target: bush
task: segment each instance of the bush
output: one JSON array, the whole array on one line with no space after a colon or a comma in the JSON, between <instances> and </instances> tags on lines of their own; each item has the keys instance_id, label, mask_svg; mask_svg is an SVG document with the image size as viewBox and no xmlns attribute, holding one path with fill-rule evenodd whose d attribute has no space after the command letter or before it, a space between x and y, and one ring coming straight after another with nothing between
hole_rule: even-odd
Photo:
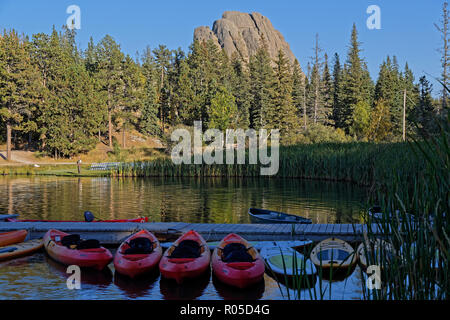
<instances>
[{"instance_id":1,"label":"bush","mask_svg":"<svg viewBox=\"0 0 450 320\"><path fill-rule=\"evenodd\" d=\"M295 139L296 143L303 144L310 144L328 142L351 142L352 138L346 135L342 129L336 129L330 126L326 126L321 124L309 125L306 130L298 134Z\"/></svg>"}]
</instances>

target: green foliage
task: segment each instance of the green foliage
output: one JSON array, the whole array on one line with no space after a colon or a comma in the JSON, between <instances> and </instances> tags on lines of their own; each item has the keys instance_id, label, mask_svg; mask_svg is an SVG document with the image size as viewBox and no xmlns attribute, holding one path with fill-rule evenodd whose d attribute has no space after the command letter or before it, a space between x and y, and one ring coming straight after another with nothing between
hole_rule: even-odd
<instances>
[{"instance_id":1,"label":"green foliage","mask_svg":"<svg viewBox=\"0 0 450 320\"><path fill-rule=\"evenodd\" d=\"M194 41L186 55L181 49L171 50L162 44L152 49L148 47L137 61L123 53L118 43L108 34L96 44L91 38L85 51L81 52L76 45L76 32L65 28L60 33L53 29L51 34L37 33L30 38L20 37L13 31L7 32L0 39L0 130L12 128L17 145L34 146L37 151L60 157L69 157L92 150L97 142L104 141L113 149L113 133L137 130L144 134L165 137L170 128L181 125L192 126L195 121L203 121L204 128L213 127L225 128L280 129L281 143L285 145L326 141L351 141L343 132L358 140L395 141L401 139L403 115L403 91L407 90L406 113L406 129L408 136L416 136L422 129L433 135L437 134L436 115L441 119L431 94L432 88L424 77L414 85L414 76L407 63L403 72L399 70L395 57L386 59L381 65L376 87L372 82L362 55L362 48L354 25L347 58L343 66L336 53L332 73L329 68L327 54L322 55L317 39L314 58L305 76L297 60L292 64L281 49L275 59L271 60L265 38L261 38L258 51L246 61L237 52L230 57L212 41ZM418 122L418 129L413 125L413 121Z\"/></svg>"},{"instance_id":2,"label":"green foliage","mask_svg":"<svg viewBox=\"0 0 450 320\"><path fill-rule=\"evenodd\" d=\"M349 130L351 135L356 137L358 140L362 140L366 139L369 131L371 112L370 107L367 102L361 101L356 104L355 109L353 113L352 125Z\"/></svg>"},{"instance_id":3,"label":"green foliage","mask_svg":"<svg viewBox=\"0 0 450 320\"><path fill-rule=\"evenodd\" d=\"M351 138L345 134L345 132L341 129L335 129L332 127L320 124L315 124L317 125L312 125L308 126L306 130L300 133L295 137L295 142L303 144L309 144L329 142L342 143L351 141Z\"/></svg>"},{"instance_id":4,"label":"green foliage","mask_svg":"<svg viewBox=\"0 0 450 320\"><path fill-rule=\"evenodd\" d=\"M228 92L226 88L221 87L212 99L210 109L210 116L209 127L212 128L218 129L222 131L236 127L237 106L236 105L234 96Z\"/></svg>"}]
</instances>

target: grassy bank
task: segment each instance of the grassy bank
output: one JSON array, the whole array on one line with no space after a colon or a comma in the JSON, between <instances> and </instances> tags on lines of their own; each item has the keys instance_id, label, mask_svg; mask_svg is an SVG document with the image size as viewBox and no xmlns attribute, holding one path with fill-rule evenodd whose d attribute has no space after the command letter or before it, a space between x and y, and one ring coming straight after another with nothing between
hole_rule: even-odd
<instances>
[{"instance_id":1,"label":"grassy bank","mask_svg":"<svg viewBox=\"0 0 450 320\"><path fill-rule=\"evenodd\" d=\"M383 184L394 176L408 184L414 181L427 165L424 159L417 159L414 152L407 143L382 144L360 143L328 143L280 147L279 172L273 177L282 178L292 178L319 179L335 181L346 181L368 186ZM223 165L219 164L207 165L184 164L176 166L169 157L160 157L152 161L141 161L126 163L117 169L109 171L89 171L89 166L83 165L81 176L151 177L159 176L182 177L259 177L261 165ZM53 165L36 168L32 166L22 166L0 167L0 174L7 175L43 175L78 176L76 165Z\"/></svg>"}]
</instances>

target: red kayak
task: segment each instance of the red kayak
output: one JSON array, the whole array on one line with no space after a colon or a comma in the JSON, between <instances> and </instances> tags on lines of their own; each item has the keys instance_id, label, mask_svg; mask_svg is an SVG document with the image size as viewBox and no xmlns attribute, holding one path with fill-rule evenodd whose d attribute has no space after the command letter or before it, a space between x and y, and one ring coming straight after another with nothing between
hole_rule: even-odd
<instances>
[{"instance_id":1,"label":"red kayak","mask_svg":"<svg viewBox=\"0 0 450 320\"><path fill-rule=\"evenodd\" d=\"M164 253L159 265L160 270L163 277L176 280L179 285L187 278L195 278L206 272L210 264L210 250L202 236L195 231L192 230L187 232L175 241L173 245Z\"/></svg>"},{"instance_id":2,"label":"red kayak","mask_svg":"<svg viewBox=\"0 0 450 320\"><path fill-rule=\"evenodd\" d=\"M134 278L139 275L147 273L155 269L160 261L162 256L162 249L157 238L150 232L146 230L142 230L130 236L120 245L114 258L114 264L115 270L121 274L127 275L131 278Z\"/></svg>"},{"instance_id":3,"label":"red kayak","mask_svg":"<svg viewBox=\"0 0 450 320\"><path fill-rule=\"evenodd\" d=\"M28 233L27 230L20 230L16 231L8 232L4 233L0 233L0 247L3 246L7 246L11 244L20 243L24 241Z\"/></svg>"},{"instance_id":4,"label":"red kayak","mask_svg":"<svg viewBox=\"0 0 450 320\"><path fill-rule=\"evenodd\" d=\"M261 257L257 250L252 247L247 241L238 235L232 233L225 237L214 250L212 257L212 269L215 276L221 281L229 285L237 287L242 289L261 282L263 280L265 269L264 261Z\"/></svg>"},{"instance_id":5,"label":"red kayak","mask_svg":"<svg viewBox=\"0 0 450 320\"><path fill-rule=\"evenodd\" d=\"M141 218L128 219L124 219L104 220L95 220L91 222L118 222L116 223L123 222L127 222L144 223L148 222L148 217L139 217ZM85 221L76 221L56 220L43 220L23 219L18 219L10 218L5 220L7 222L87 222Z\"/></svg>"},{"instance_id":6,"label":"red kayak","mask_svg":"<svg viewBox=\"0 0 450 320\"><path fill-rule=\"evenodd\" d=\"M44 247L50 257L59 262L66 265L76 265L80 267L93 268L99 270L103 270L113 259L111 252L107 249L101 246L97 240L88 240L84 241L80 239L79 235L65 233L58 230L51 229L44 235Z\"/></svg>"}]
</instances>

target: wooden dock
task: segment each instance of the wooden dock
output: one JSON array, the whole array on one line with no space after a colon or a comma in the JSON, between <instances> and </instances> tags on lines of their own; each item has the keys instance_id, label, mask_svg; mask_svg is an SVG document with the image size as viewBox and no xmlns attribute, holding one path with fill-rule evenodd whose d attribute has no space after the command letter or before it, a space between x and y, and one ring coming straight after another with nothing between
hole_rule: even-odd
<instances>
[{"instance_id":1,"label":"wooden dock","mask_svg":"<svg viewBox=\"0 0 450 320\"><path fill-rule=\"evenodd\" d=\"M50 229L57 229L69 233L78 233L83 239L93 238L98 239L102 244L115 245L120 243L127 237L138 230L145 229L152 232L162 241L172 241L179 237L183 232L194 230L198 232L208 241L218 241L230 233L237 233L250 241L293 240L306 240L319 241L331 237L336 237L346 241L362 241L364 233L369 226L360 224L241 224L216 224L172 222L136 223L120 223L54 222L4 222L0 221L0 233L5 232L24 229L28 230L30 239L40 238ZM373 224L371 229L377 232L377 225Z\"/></svg>"}]
</instances>

